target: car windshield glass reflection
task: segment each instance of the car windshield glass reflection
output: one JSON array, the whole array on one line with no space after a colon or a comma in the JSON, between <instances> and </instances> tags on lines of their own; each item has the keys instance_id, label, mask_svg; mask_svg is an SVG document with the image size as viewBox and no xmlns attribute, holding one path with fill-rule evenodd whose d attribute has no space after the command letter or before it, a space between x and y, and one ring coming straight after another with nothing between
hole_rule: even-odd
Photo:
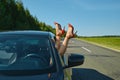
<instances>
[{"instance_id":1,"label":"car windshield glass reflection","mask_svg":"<svg viewBox=\"0 0 120 80\"><path fill-rule=\"evenodd\" d=\"M38 36L34 36L12 35L1 35L0 38L0 70L4 70L2 69L9 70L22 70L41 69L45 69L51 66L49 65L53 63L52 62L51 51L49 41L47 38L41 38Z\"/></svg>"}]
</instances>

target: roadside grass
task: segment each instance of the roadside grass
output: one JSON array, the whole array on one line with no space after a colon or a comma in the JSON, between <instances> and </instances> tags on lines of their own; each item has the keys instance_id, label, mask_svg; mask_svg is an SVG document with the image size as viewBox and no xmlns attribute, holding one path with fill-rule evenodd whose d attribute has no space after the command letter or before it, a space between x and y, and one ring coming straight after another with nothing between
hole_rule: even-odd
<instances>
[{"instance_id":1,"label":"roadside grass","mask_svg":"<svg viewBox=\"0 0 120 80\"><path fill-rule=\"evenodd\" d=\"M115 50L120 52L120 37L80 37L82 38L78 38L78 39L87 41L91 43L92 43L105 47Z\"/></svg>"}]
</instances>

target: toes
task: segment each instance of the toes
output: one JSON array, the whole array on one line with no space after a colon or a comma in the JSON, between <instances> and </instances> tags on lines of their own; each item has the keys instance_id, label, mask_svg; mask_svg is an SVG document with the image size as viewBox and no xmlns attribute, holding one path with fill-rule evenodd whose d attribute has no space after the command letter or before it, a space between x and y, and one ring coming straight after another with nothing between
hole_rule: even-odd
<instances>
[{"instance_id":1,"label":"toes","mask_svg":"<svg viewBox=\"0 0 120 80\"><path fill-rule=\"evenodd\" d=\"M69 23L68 26L69 28L73 28L72 29L71 33L73 34L74 29L73 25Z\"/></svg>"},{"instance_id":2,"label":"toes","mask_svg":"<svg viewBox=\"0 0 120 80\"><path fill-rule=\"evenodd\" d=\"M60 28L61 26L59 23L55 22L54 23L54 24L59 26Z\"/></svg>"},{"instance_id":3,"label":"toes","mask_svg":"<svg viewBox=\"0 0 120 80\"><path fill-rule=\"evenodd\" d=\"M57 27L61 30L62 30L61 25L59 23L55 22L54 23L56 26Z\"/></svg>"},{"instance_id":4,"label":"toes","mask_svg":"<svg viewBox=\"0 0 120 80\"><path fill-rule=\"evenodd\" d=\"M72 28L73 28L73 25L69 23L68 26Z\"/></svg>"},{"instance_id":5,"label":"toes","mask_svg":"<svg viewBox=\"0 0 120 80\"><path fill-rule=\"evenodd\" d=\"M59 23L55 22L54 22L55 25Z\"/></svg>"}]
</instances>

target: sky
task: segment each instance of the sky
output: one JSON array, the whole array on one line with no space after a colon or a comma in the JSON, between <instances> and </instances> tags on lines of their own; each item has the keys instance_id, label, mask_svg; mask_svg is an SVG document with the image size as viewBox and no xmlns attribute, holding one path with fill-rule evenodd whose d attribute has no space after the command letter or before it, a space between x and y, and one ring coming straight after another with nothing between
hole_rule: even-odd
<instances>
[{"instance_id":1,"label":"sky","mask_svg":"<svg viewBox=\"0 0 120 80\"><path fill-rule=\"evenodd\" d=\"M74 30L77 31L77 35L82 36L95 36L112 35L120 35L120 0L22 0L24 7L28 9L32 15L37 17L39 21L44 22L48 25L50 25L54 28L55 28L54 23L55 21L61 24L62 27L66 26L65 27L66 31L68 28L68 23L70 23L74 26Z\"/></svg>"}]
</instances>

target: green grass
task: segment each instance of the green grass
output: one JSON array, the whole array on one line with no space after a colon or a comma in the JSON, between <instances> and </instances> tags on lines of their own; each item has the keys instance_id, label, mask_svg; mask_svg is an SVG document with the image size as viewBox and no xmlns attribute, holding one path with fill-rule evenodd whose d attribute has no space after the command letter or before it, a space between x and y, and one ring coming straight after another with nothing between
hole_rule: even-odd
<instances>
[{"instance_id":1,"label":"green grass","mask_svg":"<svg viewBox=\"0 0 120 80\"><path fill-rule=\"evenodd\" d=\"M115 50L120 51L120 37L85 37L83 38L79 38L79 39L91 42L102 46L110 48Z\"/></svg>"}]
</instances>

